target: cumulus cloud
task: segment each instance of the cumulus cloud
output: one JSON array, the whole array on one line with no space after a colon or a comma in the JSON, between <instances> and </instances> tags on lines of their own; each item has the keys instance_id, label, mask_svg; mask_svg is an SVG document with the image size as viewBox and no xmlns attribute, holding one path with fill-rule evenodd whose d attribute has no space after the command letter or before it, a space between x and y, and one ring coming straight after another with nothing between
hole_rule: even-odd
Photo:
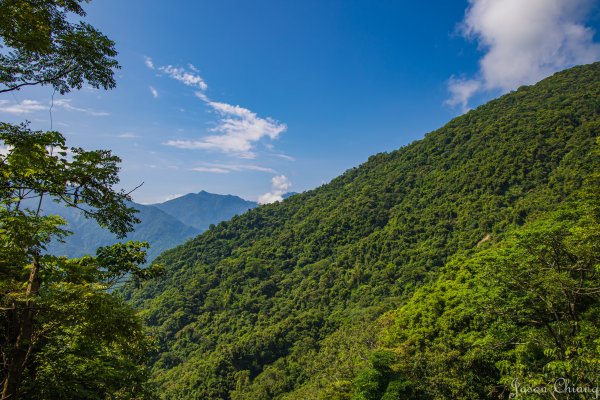
<instances>
[{"instance_id":1,"label":"cumulus cloud","mask_svg":"<svg viewBox=\"0 0 600 400\"><path fill-rule=\"evenodd\" d=\"M600 44L594 42L594 31L584 25L583 21L592 4L592 0L469 0L469 5L462 23L459 28L462 35L477 42L479 46L485 53L479 62L479 73L471 78L461 78L451 77L448 83L450 97L446 103L451 106L461 106L464 111L468 110L468 101L476 93L487 91L496 91L507 92L523 85L535 83L557 71L579 64L589 63L600 59Z\"/></svg>"},{"instance_id":2,"label":"cumulus cloud","mask_svg":"<svg viewBox=\"0 0 600 400\"><path fill-rule=\"evenodd\" d=\"M257 165L245 164L205 164L205 165L191 169L196 172L219 173L225 173L245 171L255 171L275 174L277 172L270 168Z\"/></svg>"},{"instance_id":3,"label":"cumulus cloud","mask_svg":"<svg viewBox=\"0 0 600 400\"><path fill-rule=\"evenodd\" d=\"M195 68L190 72L184 68L167 65L169 66L160 67L159 70L174 79L188 86L198 88L204 91L207 90L208 86L200 75L199 76Z\"/></svg>"},{"instance_id":4,"label":"cumulus cloud","mask_svg":"<svg viewBox=\"0 0 600 400\"><path fill-rule=\"evenodd\" d=\"M155 68L153 61L150 57L146 56L144 58L144 62L147 68L154 70Z\"/></svg>"},{"instance_id":5,"label":"cumulus cloud","mask_svg":"<svg viewBox=\"0 0 600 400\"><path fill-rule=\"evenodd\" d=\"M285 175L280 175L272 177L272 190L269 192L259 196L258 201L259 204L267 204L283 200L283 195L292 187L291 183Z\"/></svg>"},{"instance_id":6,"label":"cumulus cloud","mask_svg":"<svg viewBox=\"0 0 600 400\"><path fill-rule=\"evenodd\" d=\"M471 79L451 77L448 83L448 90L450 93L450 97L445 103L452 107L460 106L463 112L469 111L469 107L468 103L470 98L482 88L482 83L476 79Z\"/></svg>"},{"instance_id":7,"label":"cumulus cloud","mask_svg":"<svg viewBox=\"0 0 600 400\"><path fill-rule=\"evenodd\" d=\"M0 100L0 112L19 115L32 113L33 112L43 110L48 110L49 106L41 103L35 100L23 100L20 102L16 102L5 100Z\"/></svg>"},{"instance_id":8,"label":"cumulus cloud","mask_svg":"<svg viewBox=\"0 0 600 400\"><path fill-rule=\"evenodd\" d=\"M158 91L152 86L149 86L150 91L152 95L155 99L159 97Z\"/></svg>"},{"instance_id":9,"label":"cumulus cloud","mask_svg":"<svg viewBox=\"0 0 600 400\"><path fill-rule=\"evenodd\" d=\"M95 111L91 109L76 107L72 105L71 99L60 99L55 101L54 102L54 106L57 107L62 108L69 111L82 112L94 116L109 116L110 114L106 112L99 111Z\"/></svg>"}]
</instances>

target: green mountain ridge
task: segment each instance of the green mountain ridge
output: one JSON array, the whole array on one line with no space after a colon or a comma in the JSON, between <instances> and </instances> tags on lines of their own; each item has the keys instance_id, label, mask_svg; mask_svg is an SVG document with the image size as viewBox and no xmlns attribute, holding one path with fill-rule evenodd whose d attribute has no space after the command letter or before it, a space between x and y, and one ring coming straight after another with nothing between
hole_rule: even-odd
<instances>
[{"instance_id":1,"label":"green mountain ridge","mask_svg":"<svg viewBox=\"0 0 600 400\"><path fill-rule=\"evenodd\" d=\"M384 398L387 389L380 377L394 370L391 362L373 361L383 313L403 307L420 286L436 279L442 266L457 255L471 251L490 240L494 241L511 231L570 202L599 166L593 151L600 128L600 62L563 71L538 83L506 95L453 120L445 126L394 152L379 154L315 190L293 196L280 203L261 206L213 228L157 258L166 268L166 274L137 289L127 288L123 295L140 310L159 345L150 362L163 399L359 399ZM423 398L414 393L406 398Z\"/></svg>"}]
</instances>

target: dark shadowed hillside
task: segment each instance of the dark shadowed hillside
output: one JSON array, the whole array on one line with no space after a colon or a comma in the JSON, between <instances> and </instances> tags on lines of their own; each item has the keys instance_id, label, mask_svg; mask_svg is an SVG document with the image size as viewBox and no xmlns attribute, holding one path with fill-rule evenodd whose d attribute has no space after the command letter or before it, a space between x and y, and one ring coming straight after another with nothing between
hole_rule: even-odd
<instances>
[{"instance_id":1,"label":"dark shadowed hillside","mask_svg":"<svg viewBox=\"0 0 600 400\"><path fill-rule=\"evenodd\" d=\"M600 129L600 63L566 70L535 85L522 88L455 119L442 128L397 151L375 155L359 167L349 170L328 184L278 203L259 207L218 226L159 257L167 274L125 294L141 310L160 346L150 362L163 399L351 399L382 398L388 383L381 377L394 372L394 362L371 356L381 327L378 318L387 311L403 306L418 287L435 279L441 267L456 254L465 253L571 201L599 165L592 152ZM392 348L404 339L394 329L386 337ZM395 393L404 393L399 380Z\"/></svg>"}]
</instances>

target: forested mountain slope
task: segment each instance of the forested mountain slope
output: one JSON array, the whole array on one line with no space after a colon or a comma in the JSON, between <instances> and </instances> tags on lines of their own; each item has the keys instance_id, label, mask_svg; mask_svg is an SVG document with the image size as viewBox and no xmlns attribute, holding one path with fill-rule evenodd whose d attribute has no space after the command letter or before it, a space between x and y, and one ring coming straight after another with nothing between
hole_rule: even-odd
<instances>
[{"instance_id":1,"label":"forested mountain slope","mask_svg":"<svg viewBox=\"0 0 600 400\"><path fill-rule=\"evenodd\" d=\"M517 90L449 122L446 126L409 145L391 153L378 154L359 167L349 170L328 184L275 204L262 206L215 227L183 245L164 253L158 260L166 266L166 275L135 289L126 289L125 296L142 311L147 323L158 340L158 350L151 361L155 378L164 399L188 399L351 398L350 384L364 370L369 354L375 347L379 329L377 319L386 311L402 306L420 285L436 277L438 271L453 255L467 251L560 206L580 190L588 176L600 166L592 153L600 127L600 62L564 71L535 85Z\"/></svg>"}]
</instances>

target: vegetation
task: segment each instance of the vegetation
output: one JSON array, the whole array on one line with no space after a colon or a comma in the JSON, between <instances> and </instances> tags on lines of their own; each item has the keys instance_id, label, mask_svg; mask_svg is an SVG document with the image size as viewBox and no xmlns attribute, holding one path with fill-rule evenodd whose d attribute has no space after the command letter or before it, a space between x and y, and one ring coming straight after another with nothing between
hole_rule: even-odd
<instances>
[{"instance_id":1,"label":"vegetation","mask_svg":"<svg viewBox=\"0 0 600 400\"><path fill-rule=\"evenodd\" d=\"M32 131L25 126L18 127L2 124L0 128L0 140L10 149L0 162L0 240L0 289L2 294L0 320L0 347L2 358L3 399L25 398L38 399L103 398L116 395L125 398L142 397L140 389L145 380L142 356L148 347L140 322L131 308L118 298L105 292L129 274L141 280L157 269L142 270L138 265L145 263L144 243L131 242L98 249L97 256L72 259L43 255L44 247L54 238L62 238L68 233L60 227L65 222L57 216L39 214L42 199L51 197L68 206L76 207L120 236L124 236L136 221L133 211L125 205L128 194L112 190L112 186L118 182L118 158L105 151L86 151L74 148L71 161L67 159L64 138L56 132ZM29 208L23 204L27 200L37 199L38 208Z\"/></svg>"},{"instance_id":2,"label":"vegetation","mask_svg":"<svg viewBox=\"0 0 600 400\"><path fill-rule=\"evenodd\" d=\"M41 213L43 201L51 200L82 213L123 239L137 221L127 192L116 190L120 160L109 152L68 148L61 133L33 131L26 125L0 124L0 143L8 149L0 157L0 372L3 400L22 399L287 399L387 400L394 399L578 398L597 397L600 372L600 203L599 199L600 63L566 70L531 87L524 87L458 118L419 141L391 153L380 154L321 187L233 218L159 257L160 264L144 270L147 243L129 242L99 248L95 255L74 259L44 255L50 243L67 235L62 218ZM84 14L81 0L0 0L0 93L46 84L62 94L87 84L108 89L115 86L113 71L118 68L113 42L87 23L73 21ZM207 223L177 204L194 201L193 196L168 205L198 225ZM110 291L125 277L133 281L116 294ZM131 305L139 308L151 338Z\"/></svg>"},{"instance_id":3,"label":"vegetation","mask_svg":"<svg viewBox=\"0 0 600 400\"><path fill-rule=\"evenodd\" d=\"M40 214L42 201L50 199L76 209L120 237L125 236L138 221L132 208L128 206L129 194L113 188L118 183L119 159L108 151L88 151L73 147L69 157L64 137L58 132L32 131L27 124L15 125L0 123L0 144L7 149L0 157L0 377L2 383L1 399L139 399L152 397L146 383L147 371L142 362L152 343L143 331L141 322L131 307L107 291L127 275L138 281L157 273L159 268L141 269L139 265L145 263L145 243L131 242L98 249L96 256L73 259L43 255L50 240L63 238L69 233L62 228L64 221L58 216ZM112 42L87 23L72 24L70 13L85 15L78 0L43 0L39 1L1 0L0 5L0 44L5 48L0 55L0 93L14 91L30 85L50 85L62 94L87 83L94 87L114 87L113 70L118 67Z\"/></svg>"},{"instance_id":4,"label":"vegetation","mask_svg":"<svg viewBox=\"0 0 600 400\"><path fill-rule=\"evenodd\" d=\"M86 16L81 4L90 0L38 0L34 2L26 0L0 0L0 30L1 46L7 50L0 53L0 94L35 85L49 85L63 95L73 89L81 89L85 82L95 88L109 89L116 87L113 72L120 67L114 57L117 53L112 41L92 26L84 22L73 23L73 13L77 16Z\"/></svg>"},{"instance_id":5,"label":"vegetation","mask_svg":"<svg viewBox=\"0 0 600 400\"><path fill-rule=\"evenodd\" d=\"M568 373L576 383L586 384L594 380L596 357L597 224L589 205L578 197L600 165L593 150L600 127L600 63L566 70L531 87L523 87L462 116L415 143L388 154L380 154L316 190L294 196L281 203L258 208L215 227L195 239L158 257L166 269L164 276L142 287L125 289L126 298L140 309L159 344L151 359L153 378L164 399L298 399L485 398L509 395L509 377L519 378L523 386ZM550 271L544 264L544 256L558 251L561 264ZM541 293L548 297L544 301L533 298ZM560 287L550 286L558 278Z\"/></svg>"},{"instance_id":6,"label":"vegetation","mask_svg":"<svg viewBox=\"0 0 600 400\"><path fill-rule=\"evenodd\" d=\"M588 390L587 398L593 395L598 383L600 351L597 342L599 336L600 278L599 263L600 229L597 203L595 211L583 205L563 209L526 226L500 242L469 256L457 256L444 267L438 279L418 290L405 305L381 318L385 327L380 336L380 347L370 356L374 359L354 380L354 399L420 398L431 399L480 399L513 397L544 398L579 398L568 394L567 387ZM532 389L539 391L540 395L529 393Z\"/></svg>"}]
</instances>

